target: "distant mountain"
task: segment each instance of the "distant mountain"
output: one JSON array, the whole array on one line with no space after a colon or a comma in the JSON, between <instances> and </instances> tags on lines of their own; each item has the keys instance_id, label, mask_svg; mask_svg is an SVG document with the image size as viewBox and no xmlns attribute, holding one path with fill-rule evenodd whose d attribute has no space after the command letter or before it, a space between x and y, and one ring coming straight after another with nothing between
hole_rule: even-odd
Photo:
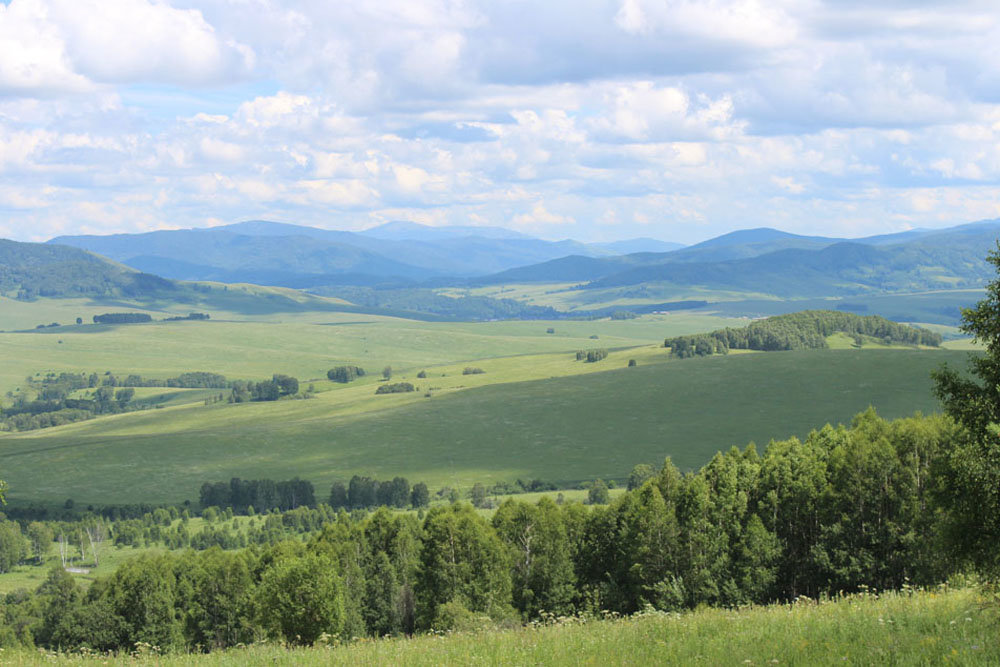
<instances>
[{"instance_id":1,"label":"distant mountain","mask_svg":"<svg viewBox=\"0 0 1000 667\"><path fill-rule=\"evenodd\" d=\"M50 241L82 248L110 257L140 270L153 271L173 279L234 281L294 287L343 284L372 285L387 282L419 282L435 277L468 277L499 272L513 267L534 264L569 255L610 256L614 251L569 240L555 242L533 239L512 231L507 238L460 235L466 231L496 230L476 227L431 228L409 223L391 223L380 228L387 235L421 232L429 240L395 240L350 232L257 220L204 229L175 230L104 236L63 236Z\"/></svg>"},{"instance_id":2,"label":"distant mountain","mask_svg":"<svg viewBox=\"0 0 1000 667\"><path fill-rule=\"evenodd\" d=\"M155 270L168 277L184 280L213 280L287 286L306 277L324 276L336 281L336 276L358 275L388 279L418 280L430 277L432 272L343 242L302 235L274 235L273 228L261 227L262 235L238 234L222 228L158 231L139 234L121 234L106 236L74 236L58 237L50 242L80 247L109 257L141 270Z\"/></svg>"},{"instance_id":3,"label":"distant mountain","mask_svg":"<svg viewBox=\"0 0 1000 667\"><path fill-rule=\"evenodd\" d=\"M500 227L488 226L429 226L407 221L394 221L361 231L361 235L385 240L404 241L431 241L467 237L478 237L492 239L530 239L531 237L516 231Z\"/></svg>"},{"instance_id":4,"label":"distant mountain","mask_svg":"<svg viewBox=\"0 0 1000 667\"><path fill-rule=\"evenodd\" d=\"M644 252L670 252L686 247L682 244L662 241L646 237L622 240L613 242L591 244L605 249L615 254L628 254Z\"/></svg>"},{"instance_id":5,"label":"distant mountain","mask_svg":"<svg viewBox=\"0 0 1000 667\"><path fill-rule=\"evenodd\" d=\"M77 248L55 245L18 242L0 239L0 293L13 298L32 299L39 297L99 297L120 296L131 297L176 290L176 284L156 276L140 272Z\"/></svg>"},{"instance_id":6,"label":"distant mountain","mask_svg":"<svg viewBox=\"0 0 1000 667\"><path fill-rule=\"evenodd\" d=\"M995 247L1000 230L1000 221L992 220L943 230L906 232L850 241L818 237L803 237L767 229L738 232L669 253L647 253L607 258L572 257L520 268L477 279L477 284L500 284L518 282L580 282L592 289L627 286L653 282L800 297L981 287L993 272L985 261L986 252Z\"/></svg>"}]
</instances>

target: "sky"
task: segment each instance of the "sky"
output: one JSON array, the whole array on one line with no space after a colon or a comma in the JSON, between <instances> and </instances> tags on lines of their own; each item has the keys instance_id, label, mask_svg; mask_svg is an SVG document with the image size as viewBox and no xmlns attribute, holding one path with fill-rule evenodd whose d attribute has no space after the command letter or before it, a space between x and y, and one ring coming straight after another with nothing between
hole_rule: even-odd
<instances>
[{"instance_id":1,"label":"sky","mask_svg":"<svg viewBox=\"0 0 1000 667\"><path fill-rule=\"evenodd\" d=\"M397 219L433 225L497 225L545 238L605 241L642 236L690 244L734 229L768 226L796 233L852 237L1000 217L1000 12L993 1L651 0L380 0L376 2L229 0L0 0L0 237L39 242L60 234L99 234L210 226L257 218L354 231Z\"/></svg>"}]
</instances>

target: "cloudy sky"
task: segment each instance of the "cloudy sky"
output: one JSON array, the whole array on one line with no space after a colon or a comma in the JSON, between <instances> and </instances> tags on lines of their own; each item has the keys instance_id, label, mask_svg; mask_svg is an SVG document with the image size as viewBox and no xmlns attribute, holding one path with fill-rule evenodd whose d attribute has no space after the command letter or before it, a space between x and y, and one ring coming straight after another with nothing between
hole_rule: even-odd
<instances>
[{"instance_id":1,"label":"cloudy sky","mask_svg":"<svg viewBox=\"0 0 1000 667\"><path fill-rule=\"evenodd\" d=\"M438 224L502 225L551 239L610 240L643 235L689 243L741 227L771 226L799 233L856 236L920 227L940 227L1000 215L1000 15L993 1L651 0L381 0L374 2L312 0L0 0L0 237L40 241L59 234L129 232L266 219L354 231L395 219Z\"/></svg>"}]
</instances>

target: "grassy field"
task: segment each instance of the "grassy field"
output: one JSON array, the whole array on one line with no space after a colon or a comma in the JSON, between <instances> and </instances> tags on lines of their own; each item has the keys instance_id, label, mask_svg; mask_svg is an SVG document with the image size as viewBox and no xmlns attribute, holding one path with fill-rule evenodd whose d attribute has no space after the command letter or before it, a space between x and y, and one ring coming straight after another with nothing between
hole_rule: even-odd
<instances>
[{"instance_id":1,"label":"grassy field","mask_svg":"<svg viewBox=\"0 0 1000 667\"><path fill-rule=\"evenodd\" d=\"M355 314L311 312L290 317L275 314L275 321L242 321L176 322L109 326L87 325L47 329L42 333L0 333L0 394L17 389L27 376L52 371L138 373L144 376L163 378L194 370L217 372L232 378L263 379L278 371L304 379L323 378L330 367L342 363L356 363L376 373L388 364L398 370L487 358L603 347L613 348L657 343L669 336L702 331L743 322L702 315L649 316L629 321L524 321L469 323L433 323Z\"/></svg>"},{"instance_id":2,"label":"grassy field","mask_svg":"<svg viewBox=\"0 0 1000 667\"><path fill-rule=\"evenodd\" d=\"M375 379L335 388L324 381L317 388L328 389L311 400L232 405L184 406L113 416L52 429L0 436L0 462L14 501L61 502L69 497L80 503L195 501L201 483L233 477L285 479L297 475L315 482L321 495L331 482L366 473L381 479L399 475L428 483L433 490L443 485L466 488L475 483L535 477L558 482L624 477L636 462L659 463L669 454L682 469L701 466L718 450L807 432L828 422L845 421L872 404L887 418L937 410L928 373L943 361L963 364L967 354L954 351L875 350L834 350L740 355L668 361L666 349L652 346L613 353L606 361L586 365L567 354L487 359L475 363L486 371L483 375L461 375L462 364L427 368L429 378L417 380L412 369L404 377L420 386L419 392L374 397ZM630 357L638 357L638 368L622 368Z\"/></svg>"},{"instance_id":3,"label":"grassy field","mask_svg":"<svg viewBox=\"0 0 1000 667\"><path fill-rule=\"evenodd\" d=\"M982 601L974 590L944 590L932 592L852 596L818 604L810 601L734 611L711 609L675 614L649 613L629 618L585 621L568 619L552 624L523 628L353 642L347 645L294 649L264 643L207 655L82 656L32 653L22 650L4 653L3 661L8 664L95 663L218 666L288 663L307 665L710 665L987 665L1000 663L1000 643L996 642L997 621L995 609L982 607Z\"/></svg>"}]
</instances>

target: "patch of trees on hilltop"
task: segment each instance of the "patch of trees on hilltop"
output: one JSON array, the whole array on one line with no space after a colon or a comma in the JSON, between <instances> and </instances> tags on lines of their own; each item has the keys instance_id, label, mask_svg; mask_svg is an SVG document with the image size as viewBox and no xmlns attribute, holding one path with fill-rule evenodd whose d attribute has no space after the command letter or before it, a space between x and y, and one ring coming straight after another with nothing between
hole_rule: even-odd
<instances>
[{"instance_id":1,"label":"patch of trees on hilltop","mask_svg":"<svg viewBox=\"0 0 1000 667\"><path fill-rule=\"evenodd\" d=\"M297 378L282 374L274 374L271 380L266 380L258 382L250 381L233 381L232 390L229 400L230 403L240 403L254 401L276 401L283 397L297 395L299 390L299 383Z\"/></svg>"},{"instance_id":2,"label":"patch of trees on hilltop","mask_svg":"<svg viewBox=\"0 0 1000 667\"><path fill-rule=\"evenodd\" d=\"M348 383L358 378L366 375L365 370L361 367L350 365L338 366L328 370L327 375L328 379L334 382L343 383Z\"/></svg>"},{"instance_id":3,"label":"patch of trees on hilltop","mask_svg":"<svg viewBox=\"0 0 1000 667\"><path fill-rule=\"evenodd\" d=\"M726 328L703 334L680 336L666 339L663 346L671 348L673 355L681 358L727 353L731 349L774 351L805 349L820 349L828 347L825 337L838 332L854 337L859 344L864 336L889 344L917 345L937 347L943 340L939 334L921 328L894 322L877 315L865 316L830 310L811 310L772 317L754 322L743 328Z\"/></svg>"}]
</instances>

